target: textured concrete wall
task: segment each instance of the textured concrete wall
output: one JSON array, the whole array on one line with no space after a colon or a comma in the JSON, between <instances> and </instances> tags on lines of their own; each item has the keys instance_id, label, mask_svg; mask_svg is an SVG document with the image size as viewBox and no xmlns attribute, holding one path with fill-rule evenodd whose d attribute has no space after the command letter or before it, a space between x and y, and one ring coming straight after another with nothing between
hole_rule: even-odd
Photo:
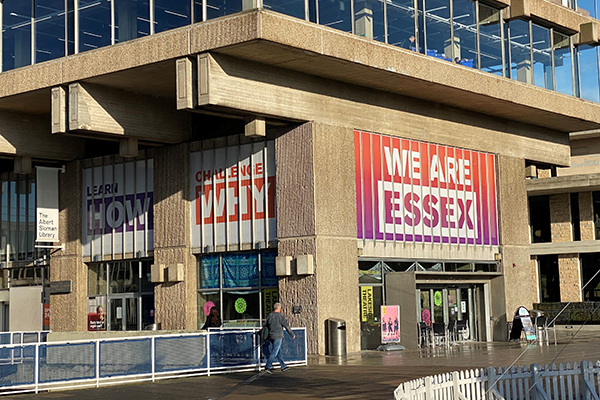
<instances>
[{"instance_id":1,"label":"textured concrete wall","mask_svg":"<svg viewBox=\"0 0 600 400\"><path fill-rule=\"evenodd\" d=\"M529 308L532 303L531 270L530 265L529 246L528 201L527 203L526 182L524 175L525 163L523 159L499 155L498 160L498 195L499 201L498 206L500 214L500 226L502 261L505 283L506 308L505 309L506 315L493 315L494 319L511 318L517 307L523 305Z\"/></svg>"},{"instance_id":2,"label":"textured concrete wall","mask_svg":"<svg viewBox=\"0 0 600 400\"><path fill-rule=\"evenodd\" d=\"M189 150L186 144L167 147L156 148L154 163L154 177L155 181L154 198L154 263L168 266L180 263L184 265L184 282L166 282L155 285L155 321L162 324L162 329L174 330L179 329L197 329L197 294L196 261L190 250L190 232L189 185Z\"/></svg>"},{"instance_id":3,"label":"textured concrete wall","mask_svg":"<svg viewBox=\"0 0 600 400\"><path fill-rule=\"evenodd\" d=\"M87 266L82 260L82 248L81 244L82 226L82 167L80 162L73 162L66 165L65 173L59 173L59 229L60 241L65 244L65 251L55 251L50 260L50 281L57 281L72 280L72 292L68 294L55 294L50 296L51 315L50 320L50 330L55 331L87 331Z\"/></svg>"},{"instance_id":4,"label":"textured concrete wall","mask_svg":"<svg viewBox=\"0 0 600 400\"><path fill-rule=\"evenodd\" d=\"M578 254L562 254L558 256L559 277L560 285L560 296L562 302L578 302L582 301L581 296L581 284L579 262Z\"/></svg>"},{"instance_id":5,"label":"textured concrete wall","mask_svg":"<svg viewBox=\"0 0 600 400\"><path fill-rule=\"evenodd\" d=\"M551 176L551 170L549 169L537 169L537 177L540 178L550 178Z\"/></svg>"},{"instance_id":6,"label":"textured concrete wall","mask_svg":"<svg viewBox=\"0 0 600 400\"><path fill-rule=\"evenodd\" d=\"M358 283L358 258L357 243L355 170L354 151L354 135L352 129L314 123L314 152L316 217L318 282L319 325L323 327L327 318L341 318L347 322L347 347L349 352L360 351L360 333ZM319 343L320 353L324 348L324 340Z\"/></svg>"},{"instance_id":7,"label":"textured concrete wall","mask_svg":"<svg viewBox=\"0 0 600 400\"><path fill-rule=\"evenodd\" d=\"M572 241L572 231L570 205L570 195L566 193L564 194L560 194L550 195L550 212L551 230L552 242L567 242Z\"/></svg>"},{"instance_id":8,"label":"textured concrete wall","mask_svg":"<svg viewBox=\"0 0 600 400\"><path fill-rule=\"evenodd\" d=\"M299 255L308 254L316 255L313 150L313 132L311 122L284 133L275 140L275 155L277 178L277 189L276 193L277 207L278 255L295 257ZM290 325L307 327L308 352L312 354L319 352L319 343L324 342L324 328L318 324L319 317L317 280L320 272L319 261L315 256L315 274L311 276L298 276L293 268L292 276L279 278L279 296ZM294 305L303 307L301 314L291 314L291 310Z\"/></svg>"},{"instance_id":9,"label":"textured concrete wall","mask_svg":"<svg viewBox=\"0 0 600 400\"><path fill-rule=\"evenodd\" d=\"M596 240L595 235L595 230L593 210L592 192L580 192L579 195L579 211L580 221L581 241L587 241Z\"/></svg>"}]
</instances>

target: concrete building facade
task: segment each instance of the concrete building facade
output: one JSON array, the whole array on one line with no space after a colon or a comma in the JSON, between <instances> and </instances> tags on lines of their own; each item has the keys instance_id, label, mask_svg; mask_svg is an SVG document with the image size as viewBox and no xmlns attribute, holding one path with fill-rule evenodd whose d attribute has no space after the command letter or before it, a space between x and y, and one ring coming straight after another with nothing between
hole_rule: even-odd
<instances>
[{"instance_id":1,"label":"concrete building facade","mask_svg":"<svg viewBox=\"0 0 600 400\"><path fill-rule=\"evenodd\" d=\"M326 320L337 317L347 322L348 351L375 348L385 339L416 348L420 326L463 321L469 332L465 340L506 340L506 323L519 305L530 307L536 301L536 253L530 239L528 200L535 192L525 174L553 175L570 165L572 132L600 129L600 105L577 94L574 48L598 44L597 20L571 8L542 0L534 2L476 2L468 11L477 29L468 29L451 13L445 17L429 10L423 27L411 8L381 4L385 23L380 26L377 8L363 2L339 2L337 12L350 14L349 29L327 24L325 7L317 24L309 1L298 16L286 5L244 3L228 12L206 0L199 8L149 10L150 30L143 36L143 2L102 2L89 8L76 1L71 44L69 12L65 17L65 49L45 60L35 32L43 32L41 17L29 15L34 34L17 39L4 32L3 71L0 75L0 151L7 186L26 176L35 181L34 166L58 168L59 241L22 244L33 253L11 260L13 243L7 233L5 285L0 300L11 307L11 318L20 314L10 291L19 289L10 271L41 266L45 279L29 284L44 287L44 323L52 332L137 331L155 322L164 330L200 330L211 307L217 308L227 326L258 326L279 299L292 326L306 326L309 353L326 353ZM569 243L572 225L566 204L572 197L556 192L548 198L552 241ZM558 281L566 299L576 299L578 287L568 287L578 272L576 250L560 251ZM503 41L525 28L529 43L510 42L510 52L500 46L494 62L489 62L492 27ZM593 198L580 197L581 237L591 238ZM533 32L548 33L549 46L540 65ZM91 24L89 9L112 16L107 29ZM392 21L399 9L409 14L401 33ZM169 26L172 13L188 16L187 22ZM0 13L16 13L9 0L0 3ZM9 230L21 213L5 214ZM413 32L414 41L401 46L399 38ZM25 200L23 219L36 202ZM449 39L440 41L432 33L447 34ZM469 39L475 57L467 57ZM472 37L458 34L464 27Z\"/></svg>"}]
</instances>

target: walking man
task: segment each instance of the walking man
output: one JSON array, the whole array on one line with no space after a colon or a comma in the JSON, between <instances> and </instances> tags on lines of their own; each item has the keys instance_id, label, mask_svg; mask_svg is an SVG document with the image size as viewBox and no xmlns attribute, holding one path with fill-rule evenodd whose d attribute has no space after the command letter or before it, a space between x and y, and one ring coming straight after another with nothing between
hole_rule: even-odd
<instances>
[{"instance_id":1,"label":"walking man","mask_svg":"<svg viewBox=\"0 0 600 400\"><path fill-rule=\"evenodd\" d=\"M285 317L281 313L282 305L279 303L274 303L274 311L267 316L266 325L269 333L267 341L268 341L269 356L266 363L265 369L267 373L272 374L273 370L272 365L275 359L279 361L282 373L288 369L281 355L281 347L284 333L283 332L283 327L287 330L293 340L295 337Z\"/></svg>"}]
</instances>

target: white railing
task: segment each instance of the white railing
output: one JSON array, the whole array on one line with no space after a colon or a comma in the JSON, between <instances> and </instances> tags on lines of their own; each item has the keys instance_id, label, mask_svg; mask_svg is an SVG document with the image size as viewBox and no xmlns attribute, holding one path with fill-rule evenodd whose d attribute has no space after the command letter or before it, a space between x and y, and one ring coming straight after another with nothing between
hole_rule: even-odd
<instances>
[{"instance_id":1,"label":"white railing","mask_svg":"<svg viewBox=\"0 0 600 400\"><path fill-rule=\"evenodd\" d=\"M0 332L0 345L5 345L25 343L30 343L45 342L47 335L52 331L11 331L9 332Z\"/></svg>"},{"instance_id":2,"label":"white railing","mask_svg":"<svg viewBox=\"0 0 600 400\"><path fill-rule=\"evenodd\" d=\"M58 342L0 345L0 395L53 390L109 384L148 381L185 376L192 376L256 370L260 371L265 362L260 339L256 333L258 329L214 330L208 332L114 338ZM282 346L283 357L290 366L307 365L306 328L293 328L296 339L292 340L287 334Z\"/></svg>"},{"instance_id":3,"label":"white railing","mask_svg":"<svg viewBox=\"0 0 600 400\"><path fill-rule=\"evenodd\" d=\"M394 392L394 400L417 400L434 399L463 400L563 400L570 399L599 400L600 386L600 360L594 364L585 360L580 363L541 366L534 364L529 367L495 368L477 369L448 373L421 378L401 384Z\"/></svg>"}]
</instances>

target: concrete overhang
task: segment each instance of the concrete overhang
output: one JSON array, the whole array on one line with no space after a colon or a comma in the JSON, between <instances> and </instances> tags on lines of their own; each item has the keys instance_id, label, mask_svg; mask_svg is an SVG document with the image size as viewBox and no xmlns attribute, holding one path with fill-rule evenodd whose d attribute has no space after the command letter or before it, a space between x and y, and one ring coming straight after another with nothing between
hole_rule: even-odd
<instances>
[{"instance_id":1,"label":"concrete overhang","mask_svg":"<svg viewBox=\"0 0 600 400\"><path fill-rule=\"evenodd\" d=\"M562 132L571 132L600 129L600 104L594 103L416 53L276 13L262 10L254 10L205 22L40 64L0 73L0 109L31 113L50 114L50 91L52 87L78 82L88 82L159 97L176 101L175 59L205 52L217 52L238 58L410 97Z\"/></svg>"},{"instance_id":2,"label":"concrete overhang","mask_svg":"<svg viewBox=\"0 0 600 400\"><path fill-rule=\"evenodd\" d=\"M534 179L528 179L526 185L528 196L547 195L551 194L572 193L600 190L600 173L595 174L587 174L568 176Z\"/></svg>"},{"instance_id":3,"label":"concrete overhang","mask_svg":"<svg viewBox=\"0 0 600 400\"><path fill-rule=\"evenodd\" d=\"M600 252L600 242L596 241L576 241L574 242L560 242L538 243L530 244L530 255L540 255L563 254L592 253Z\"/></svg>"}]
</instances>

